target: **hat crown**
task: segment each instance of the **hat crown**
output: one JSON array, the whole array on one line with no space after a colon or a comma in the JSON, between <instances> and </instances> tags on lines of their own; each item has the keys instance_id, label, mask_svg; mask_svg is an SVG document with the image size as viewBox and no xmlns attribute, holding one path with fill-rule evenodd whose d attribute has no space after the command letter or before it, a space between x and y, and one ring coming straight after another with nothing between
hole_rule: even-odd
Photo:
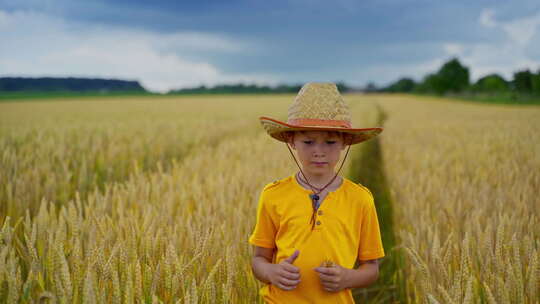
<instances>
[{"instance_id":1,"label":"hat crown","mask_svg":"<svg viewBox=\"0 0 540 304\"><path fill-rule=\"evenodd\" d=\"M289 108L288 115L288 121L291 122L304 119L330 121L339 121L350 125L351 119L349 108L340 94L335 83L306 83L301 89L297 95L293 103Z\"/></svg>"}]
</instances>

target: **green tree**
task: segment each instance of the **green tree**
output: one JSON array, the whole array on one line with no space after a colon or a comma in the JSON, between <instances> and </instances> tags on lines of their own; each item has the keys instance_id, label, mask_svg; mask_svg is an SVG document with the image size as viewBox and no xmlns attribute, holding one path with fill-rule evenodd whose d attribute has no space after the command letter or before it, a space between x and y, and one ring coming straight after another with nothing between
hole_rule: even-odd
<instances>
[{"instance_id":1,"label":"green tree","mask_svg":"<svg viewBox=\"0 0 540 304\"><path fill-rule=\"evenodd\" d=\"M461 64L457 58L453 58L447 62L435 73L426 75L423 81L413 91L425 93L435 93L441 95L450 92L457 93L463 91L469 87L469 69Z\"/></svg>"},{"instance_id":2,"label":"green tree","mask_svg":"<svg viewBox=\"0 0 540 304\"><path fill-rule=\"evenodd\" d=\"M438 78L438 86L437 91L439 94L449 92L460 92L466 89L469 85L469 69L461 64L457 58L454 58L444 64L440 69L437 74Z\"/></svg>"},{"instance_id":3,"label":"green tree","mask_svg":"<svg viewBox=\"0 0 540 304\"><path fill-rule=\"evenodd\" d=\"M425 76L422 82L416 87L415 91L423 93L432 93L443 94L445 91L443 83L440 76L436 73L432 73Z\"/></svg>"},{"instance_id":4,"label":"green tree","mask_svg":"<svg viewBox=\"0 0 540 304\"><path fill-rule=\"evenodd\" d=\"M343 93L343 92L347 92L350 91L351 88L348 86L343 82L338 82L336 85L339 91Z\"/></svg>"},{"instance_id":5,"label":"green tree","mask_svg":"<svg viewBox=\"0 0 540 304\"><path fill-rule=\"evenodd\" d=\"M497 74L490 74L479 79L473 86L473 90L479 92L487 92L485 93L494 92L498 92L505 91L509 89L509 84L504 78Z\"/></svg>"},{"instance_id":6,"label":"green tree","mask_svg":"<svg viewBox=\"0 0 540 304\"><path fill-rule=\"evenodd\" d=\"M533 94L534 93L540 95L540 69L539 69L536 74L532 75L531 83L532 87Z\"/></svg>"},{"instance_id":7,"label":"green tree","mask_svg":"<svg viewBox=\"0 0 540 304\"><path fill-rule=\"evenodd\" d=\"M514 73L514 78L513 82L514 88L516 91L526 93L530 93L532 90L533 75L528 68L525 70L519 71Z\"/></svg>"},{"instance_id":8,"label":"green tree","mask_svg":"<svg viewBox=\"0 0 540 304\"><path fill-rule=\"evenodd\" d=\"M384 91L391 92L410 92L414 90L416 85L415 81L413 79L404 77L395 82L391 84L386 88L385 87Z\"/></svg>"}]
</instances>

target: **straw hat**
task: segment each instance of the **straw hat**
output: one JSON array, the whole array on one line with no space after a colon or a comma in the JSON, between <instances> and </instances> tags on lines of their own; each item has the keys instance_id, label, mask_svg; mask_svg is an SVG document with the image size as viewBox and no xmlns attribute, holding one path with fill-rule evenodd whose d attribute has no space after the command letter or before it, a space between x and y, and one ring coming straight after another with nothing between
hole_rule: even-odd
<instances>
[{"instance_id":1,"label":"straw hat","mask_svg":"<svg viewBox=\"0 0 540 304\"><path fill-rule=\"evenodd\" d=\"M288 119L286 123L278 120L266 117L260 117L260 122L269 135L278 140L283 142L287 142L286 131L335 131L347 133L352 135L352 140L351 144L356 144L372 138L382 132L383 128L379 127L367 128L352 128L349 108L343 99L334 83L307 83L302 87L288 111Z\"/></svg>"}]
</instances>

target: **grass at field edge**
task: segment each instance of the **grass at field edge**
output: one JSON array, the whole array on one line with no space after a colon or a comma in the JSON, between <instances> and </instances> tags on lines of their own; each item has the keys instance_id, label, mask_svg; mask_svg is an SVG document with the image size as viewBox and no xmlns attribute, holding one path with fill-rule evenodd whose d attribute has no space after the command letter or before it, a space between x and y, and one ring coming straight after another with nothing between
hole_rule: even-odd
<instances>
[{"instance_id":1,"label":"grass at field edge","mask_svg":"<svg viewBox=\"0 0 540 304\"><path fill-rule=\"evenodd\" d=\"M403 261L403 255L396 247L396 239L394 233L392 207L392 200L384 170L381 147L379 137L376 137L364 143L363 151L359 157L353 157L351 161L352 168L358 168L351 171L349 178L354 181L366 186L372 193L374 197L381 231L382 240L385 251L385 256L380 262L379 278L377 282L367 288L357 289L353 290L354 299L358 303L403 303L405 286L402 269ZM386 118L385 114L380 107L378 107L379 117L379 121L378 125L383 125Z\"/></svg>"}]
</instances>

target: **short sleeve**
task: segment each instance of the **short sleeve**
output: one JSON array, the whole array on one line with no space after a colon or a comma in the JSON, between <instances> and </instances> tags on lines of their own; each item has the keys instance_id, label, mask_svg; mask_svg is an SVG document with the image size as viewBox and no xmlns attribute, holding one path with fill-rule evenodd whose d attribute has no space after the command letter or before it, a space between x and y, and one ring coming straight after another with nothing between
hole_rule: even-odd
<instances>
[{"instance_id":1,"label":"short sleeve","mask_svg":"<svg viewBox=\"0 0 540 304\"><path fill-rule=\"evenodd\" d=\"M267 248L275 248L275 237L277 230L275 222L273 221L271 211L268 205L269 203L265 194L266 186L259 198L256 223L254 230L249 239L249 243L256 246Z\"/></svg>"},{"instance_id":2,"label":"short sleeve","mask_svg":"<svg viewBox=\"0 0 540 304\"><path fill-rule=\"evenodd\" d=\"M378 219L374 202L373 197L368 189L369 197L370 199L362 211L362 217L358 255L358 260L370 260L384 257L385 255L382 243Z\"/></svg>"}]
</instances>

